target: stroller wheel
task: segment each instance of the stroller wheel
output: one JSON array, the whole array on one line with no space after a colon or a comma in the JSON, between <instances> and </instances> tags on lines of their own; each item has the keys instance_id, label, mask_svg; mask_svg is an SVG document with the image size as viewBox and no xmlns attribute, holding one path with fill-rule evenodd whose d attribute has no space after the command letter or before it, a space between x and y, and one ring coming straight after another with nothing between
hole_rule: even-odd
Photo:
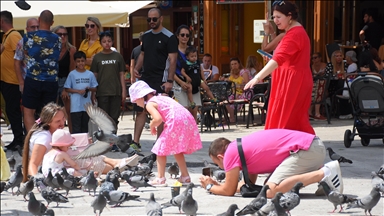
<instances>
[{"instance_id":1,"label":"stroller wheel","mask_svg":"<svg viewBox=\"0 0 384 216\"><path fill-rule=\"evenodd\" d=\"M353 140L353 137L351 136L352 134L351 130L346 130L344 136L344 144L346 148L349 148L350 147Z\"/></svg>"},{"instance_id":2,"label":"stroller wheel","mask_svg":"<svg viewBox=\"0 0 384 216\"><path fill-rule=\"evenodd\" d=\"M370 139L368 138L361 138L361 144L364 146L368 146L370 142Z\"/></svg>"}]
</instances>

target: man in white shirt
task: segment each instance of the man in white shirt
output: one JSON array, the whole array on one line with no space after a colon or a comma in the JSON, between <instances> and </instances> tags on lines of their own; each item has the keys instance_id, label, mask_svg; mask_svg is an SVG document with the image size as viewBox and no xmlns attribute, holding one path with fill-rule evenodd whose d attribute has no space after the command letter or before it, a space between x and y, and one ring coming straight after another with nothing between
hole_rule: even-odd
<instances>
[{"instance_id":1,"label":"man in white shirt","mask_svg":"<svg viewBox=\"0 0 384 216\"><path fill-rule=\"evenodd\" d=\"M218 68L216 66L212 65L212 58L211 54L207 53L203 55L203 57L201 66L204 72L205 80L206 78L207 83L211 82L215 82L219 80L219 76L220 76Z\"/></svg>"}]
</instances>

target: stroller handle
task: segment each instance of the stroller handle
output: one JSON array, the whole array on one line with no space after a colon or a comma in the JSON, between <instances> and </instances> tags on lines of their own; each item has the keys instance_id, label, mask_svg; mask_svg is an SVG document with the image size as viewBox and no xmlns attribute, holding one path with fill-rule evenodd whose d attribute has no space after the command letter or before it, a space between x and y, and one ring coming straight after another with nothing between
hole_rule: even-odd
<instances>
[{"instance_id":1,"label":"stroller handle","mask_svg":"<svg viewBox=\"0 0 384 216\"><path fill-rule=\"evenodd\" d=\"M376 72L356 72L352 73L348 73L346 76L346 78L351 77L363 76L363 77L367 75L373 75L379 77L382 81L383 83L384 81L384 77L380 74Z\"/></svg>"}]
</instances>

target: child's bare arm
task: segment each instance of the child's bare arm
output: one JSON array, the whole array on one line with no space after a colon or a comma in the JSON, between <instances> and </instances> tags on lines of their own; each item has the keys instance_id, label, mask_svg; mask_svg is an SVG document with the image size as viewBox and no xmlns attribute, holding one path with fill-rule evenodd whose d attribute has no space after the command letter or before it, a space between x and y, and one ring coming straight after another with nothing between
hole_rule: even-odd
<instances>
[{"instance_id":1,"label":"child's bare arm","mask_svg":"<svg viewBox=\"0 0 384 216\"><path fill-rule=\"evenodd\" d=\"M80 170L80 166L65 152L61 152L60 154L62 155L64 161L70 165L70 166L76 170Z\"/></svg>"},{"instance_id":2,"label":"child's bare arm","mask_svg":"<svg viewBox=\"0 0 384 216\"><path fill-rule=\"evenodd\" d=\"M202 66L200 64L200 74L201 78L204 82L205 83L206 83L204 71Z\"/></svg>"}]
</instances>

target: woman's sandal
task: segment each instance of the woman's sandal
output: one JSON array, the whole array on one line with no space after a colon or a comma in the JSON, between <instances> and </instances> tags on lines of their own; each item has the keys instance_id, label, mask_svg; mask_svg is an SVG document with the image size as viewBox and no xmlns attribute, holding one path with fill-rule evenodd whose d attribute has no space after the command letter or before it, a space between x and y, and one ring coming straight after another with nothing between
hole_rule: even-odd
<instances>
[{"instance_id":1,"label":"woman's sandal","mask_svg":"<svg viewBox=\"0 0 384 216\"><path fill-rule=\"evenodd\" d=\"M180 178L179 176L178 182L182 183L183 186L190 184L191 182L190 176L184 176L186 177L181 176Z\"/></svg>"},{"instance_id":2,"label":"woman's sandal","mask_svg":"<svg viewBox=\"0 0 384 216\"><path fill-rule=\"evenodd\" d=\"M156 179L152 180L149 184L153 186L160 187L167 187L166 179L165 177L159 178L157 177Z\"/></svg>"}]
</instances>

